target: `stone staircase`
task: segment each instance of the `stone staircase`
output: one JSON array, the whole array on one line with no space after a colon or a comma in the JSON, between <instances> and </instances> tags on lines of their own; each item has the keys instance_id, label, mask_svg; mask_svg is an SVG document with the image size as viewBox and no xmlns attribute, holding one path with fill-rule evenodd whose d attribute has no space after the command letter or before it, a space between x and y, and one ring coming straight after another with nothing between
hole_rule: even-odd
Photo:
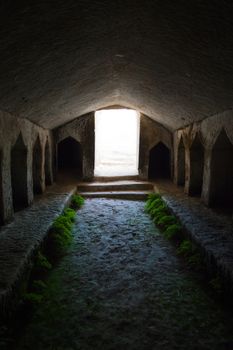
<instances>
[{"instance_id":1,"label":"stone staircase","mask_svg":"<svg viewBox=\"0 0 233 350\"><path fill-rule=\"evenodd\" d=\"M85 198L110 198L119 199L142 200L146 200L149 193L153 192L153 184L149 182L144 181L123 179L105 178L104 181L100 181L97 178L96 181L88 183L82 182L77 185L77 192Z\"/></svg>"}]
</instances>

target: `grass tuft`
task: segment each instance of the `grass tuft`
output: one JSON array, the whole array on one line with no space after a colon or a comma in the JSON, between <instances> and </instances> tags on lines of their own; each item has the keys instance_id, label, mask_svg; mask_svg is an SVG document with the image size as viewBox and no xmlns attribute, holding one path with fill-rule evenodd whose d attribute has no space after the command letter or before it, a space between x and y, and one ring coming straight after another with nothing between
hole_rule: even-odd
<instances>
[{"instance_id":1,"label":"grass tuft","mask_svg":"<svg viewBox=\"0 0 233 350\"><path fill-rule=\"evenodd\" d=\"M70 207L73 209L77 209L76 210L80 208L81 208L84 203L84 198L81 196L76 194L74 195L73 195L71 199L71 203Z\"/></svg>"},{"instance_id":2,"label":"grass tuft","mask_svg":"<svg viewBox=\"0 0 233 350\"><path fill-rule=\"evenodd\" d=\"M159 218L161 219L157 220L157 224L162 231L165 231L170 225L177 224L178 222L178 221L175 216L169 215L165 215L161 217Z\"/></svg>"},{"instance_id":3,"label":"grass tuft","mask_svg":"<svg viewBox=\"0 0 233 350\"><path fill-rule=\"evenodd\" d=\"M166 230L164 231L164 235L167 239L172 240L180 240L182 237L182 227L178 224L173 224L169 226L168 226Z\"/></svg>"}]
</instances>

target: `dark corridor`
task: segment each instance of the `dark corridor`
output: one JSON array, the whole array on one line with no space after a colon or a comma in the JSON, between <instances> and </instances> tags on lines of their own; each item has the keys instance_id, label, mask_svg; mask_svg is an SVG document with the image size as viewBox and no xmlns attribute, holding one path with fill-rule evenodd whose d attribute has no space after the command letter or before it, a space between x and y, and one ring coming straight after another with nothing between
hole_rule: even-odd
<instances>
[{"instance_id":1,"label":"dark corridor","mask_svg":"<svg viewBox=\"0 0 233 350\"><path fill-rule=\"evenodd\" d=\"M149 159L148 177L149 179L162 178L170 178L171 174L170 169L170 150L164 144L160 142L150 150Z\"/></svg>"},{"instance_id":2,"label":"dark corridor","mask_svg":"<svg viewBox=\"0 0 233 350\"><path fill-rule=\"evenodd\" d=\"M77 141L71 137L69 137L58 143L57 153L58 165L58 171L62 172L71 173L81 178L82 178L83 170L83 154L81 144Z\"/></svg>"}]
</instances>

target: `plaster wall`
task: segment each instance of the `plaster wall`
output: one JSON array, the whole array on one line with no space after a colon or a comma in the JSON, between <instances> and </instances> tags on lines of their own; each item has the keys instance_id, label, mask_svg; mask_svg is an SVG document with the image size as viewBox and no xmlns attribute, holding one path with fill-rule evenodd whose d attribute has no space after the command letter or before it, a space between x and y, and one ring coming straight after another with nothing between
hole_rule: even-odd
<instances>
[{"instance_id":1,"label":"plaster wall","mask_svg":"<svg viewBox=\"0 0 233 350\"><path fill-rule=\"evenodd\" d=\"M202 192L201 196L204 203L209 205L210 197L211 169L212 150L215 143L218 137L222 130L225 130L226 134L230 141L233 145L233 110L228 110L205 119L202 122L194 123L182 129L176 131L173 138L174 144L174 182L178 185L178 151L179 143L182 136L185 148L185 192L188 193L190 192L190 179L191 175L190 170L190 149L193 142L197 134L204 149L204 162L203 181Z\"/></svg>"},{"instance_id":2,"label":"plaster wall","mask_svg":"<svg viewBox=\"0 0 233 350\"><path fill-rule=\"evenodd\" d=\"M18 118L6 112L0 111L0 148L2 156L1 166L0 187L0 192L2 203L0 216L3 222L9 221L13 216L14 211L13 208L12 194L11 177L11 150L21 133L23 141L27 149L27 203L28 205L32 203L34 197L33 192L32 164L33 158L33 146L38 136L39 138L43 153L42 161L41 174L42 188L45 189L44 180L45 182L44 169L44 152L46 141L48 140L50 149L52 149L52 135L50 131L42 128L27 120L26 119ZM49 165L52 179L52 163L50 158Z\"/></svg>"},{"instance_id":3,"label":"plaster wall","mask_svg":"<svg viewBox=\"0 0 233 350\"><path fill-rule=\"evenodd\" d=\"M160 124L154 121L145 115L141 114L140 123L140 131L139 154L139 175L141 179L148 179L149 155L150 149L154 146L160 142L164 143L165 147L166 145L170 151L171 157L171 171L173 168L173 154L172 150L173 148L173 144L172 133L167 129Z\"/></svg>"},{"instance_id":4,"label":"plaster wall","mask_svg":"<svg viewBox=\"0 0 233 350\"><path fill-rule=\"evenodd\" d=\"M54 130L54 138L56 146L57 146L59 142L67 138L67 137L71 137L78 141L81 144L83 153L83 180L91 180L94 176L94 153L95 155L94 149L95 145L94 118L94 112L82 116L78 118L71 122Z\"/></svg>"}]
</instances>

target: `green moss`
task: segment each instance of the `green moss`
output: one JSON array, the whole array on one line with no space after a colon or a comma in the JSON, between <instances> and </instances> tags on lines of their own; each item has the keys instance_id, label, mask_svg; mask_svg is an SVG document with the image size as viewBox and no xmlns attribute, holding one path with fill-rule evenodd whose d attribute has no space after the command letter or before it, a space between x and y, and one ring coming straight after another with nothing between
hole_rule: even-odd
<instances>
[{"instance_id":1,"label":"green moss","mask_svg":"<svg viewBox=\"0 0 233 350\"><path fill-rule=\"evenodd\" d=\"M186 239L182 241L178 249L177 248L177 253L180 255L182 255L186 257L192 255L194 251L194 248L192 242L189 240Z\"/></svg>"},{"instance_id":2,"label":"green moss","mask_svg":"<svg viewBox=\"0 0 233 350\"><path fill-rule=\"evenodd\" d=\"M72 209L66 209L54 222L52 226L49 231L48 238L48 244L49 254L53 256L51 257L56 260L57 259L61 257L66 253L67 249L71 243L73 238L72 231L72 226L75 218L76 212Z\"/></svg>"},{"instance_id":3,"label":"green moss","mask_svg":"<svg viewBox=\"0 0 233 350\"><path fill-rule=\"evenodd\" d=\"M158 193L150 193L149 195L148 193L147 201L152 201L156 199L161 199L161 195Z\"/></svg>"},{"instance_id":4,"label":"green moss","mask_svg":"<svg viewBox=\"0 0 233 350\"><path fill-rule=\"evenodd\" d=\"M48 238L48 248L49 252L48 253L53 256L51 258L56 259L64 255L65 255L66 251L68 247L71 243L73 238L72 231L72 227L75 220L76 213L75 210L71 209L72 208L68 208L64 210L63 214L58 217L54 222L49 231Z\"/></svg>"},{"instance_id":5,"label":"green moss","mask_svg":"<svg viewBox=\"0 0 233 350\"><path fill-rule=\"evenodd\" d=\"M214 278L209 281L209 286L213 289L215 293L220 294L224 293L223 292L223 287L222 282L218 276Z\"/></svg>"},{"instance_id":6,"label":"green moss","mask_svg":"<svg viewBox=\"0 0 233 350\"><path fill-rule=\"evenodd\" d=\"M82 196L78 195L73 195L71 199L71 203L70 207L74 209L79 209L84 203L84 198Z\"/></svg>"},{"instance_id":7,"label":"green moss","mask_svg":"<svg viewBox=\"0 0 233 350\"><path fill-rule=\"evenodd\" d=\"M163 231L167 229L170 225L177 224L178 222L175 216L169 215L164 215L159 218L159 220L157 220L157 224L162 231L163 229Z\"/></svg>"},{"instance_id":8,"label":"green moss","mask_svg":"<svg viewBox=\"0 0 233 350\"><path fill-rule=\"evenodd\" d=\"M47 286L47 285L44 281L40 280L34 280L32 283L32 290L36 292L37 293L41 294L42 293L46 290Z\"/></svg>"},{"instance_id":9,"label":"green moss","mask_svg":"<svg viewBox=\"0 0 233 350\"><path fill-rule=\"evenodd\" d=\"M66 208L63 213L63 215L68 218L69 218L69 220L73 223L74 223L76 215L76 214L75 210L70 208Z\"/></svg>"},{"instance_id":10,"label":"green moss","mask_svg":"<svg viewBox=\"0 0 233 350\"><path fill-rule=\"evenodd\" d=\"M203 260L201 254L198 252L197 252L193 254L187 259L189 265L195 270L199 271L203 270Z\"/></svg>"},{"instance_id":11,"label":"green moss","mask_svg":"<svg viewBox=\"0 0 233 350\"><path fill-rule=\"evenodd\" d=\"M185 258L186 264L192 269L202 273L204 272L204 264L203 259L196 245L189 240L184 238L182 227L178 219L174 216L169 214L169 209L166 205L162 199L160 195L153 193L148 196L148 199L145 205L145 211L150 215L154 222L160 229L166 238L173 241L178 248L177 253ZM222 295L223 291L223 287L221 281L219 277L215 277L208 283L212 290L217 294Z\"/></svg>"},{"instance_id":12,"label":"green moss","mask_svg":"<svg viewBox=\"0 0 233 350\"><path fill-rule=\"evenodd\" d=\"M48 271L51 270L52 266L51 264L45 256L43 255L41 251L38 251L38 252L35 259L34 266L35 269L38 270Z\"/></svg>"},{"instance_id":13,"label":"green moss","mask_svg":"<svg viewBox=\"0 0 233 350\"><path fill-rule=\"evenodd\" d=\"M161 195L154 193L152 193L148 195L148 198L145 205L145 211L148 212L155 206L159 203L161 204L162 202Z\"/></svg>"},{"instance_id":14,"label":"green moss","mask_svg":"<svg viewBox=\"0 0 233 350\"><path fill-rule=\"evenodd\" d=\"M25 293L23 297L24 302L28 304L26 305L32 306L36 306L41 303L43 299L43 295L42 294L34 293L30 292L32 293Z\"/></svg>"},{"instance_id":15,"label":"green moss","mask_svg":"<svg viewBox=\"0 0 233 350\"><path fill-rule=\"evenodd\" d=\"M178 224L174 224L170 226L164 231L164 235L167 239L176 240L180 240L182 236L182 227Z\"/></svg>"}]
</instances>

